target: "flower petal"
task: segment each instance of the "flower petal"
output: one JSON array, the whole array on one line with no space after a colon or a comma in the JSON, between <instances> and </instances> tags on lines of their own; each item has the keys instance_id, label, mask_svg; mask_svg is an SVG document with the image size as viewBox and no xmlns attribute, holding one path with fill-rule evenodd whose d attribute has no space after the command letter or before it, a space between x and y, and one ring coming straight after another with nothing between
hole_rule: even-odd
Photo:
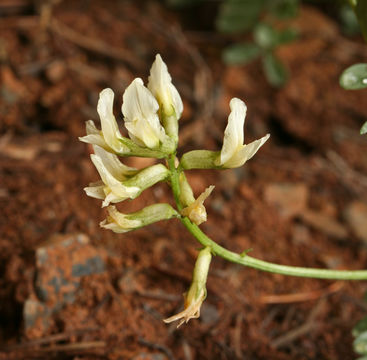
<instances>
[{"instance_id":1,"label":"flower petal","mask_svg":"<svg viewBox=\"0 0 367 360\"><path fill-rule=\"evenodd\" d=\"M91 159L96 168L100 175L102 180L116 197L114 199L116 202L118 198L122 199L118 201L121 201L129 198L133 199L140 193L141 189L139 187L131 186L126 186L114 177L108 170L100 157L92 153Z\"/></svg>"},{"instance_id":2,"label":"flower petal","mask_svg":"<svg viewBox=\"0 0 367 360\"><path fill-rule=\"evenodd\" d=\"M86 131L87 135L79 138L80 141L91 144L100 146L108 151L111 151L111 149L106 143L104 139L101 131L97 129L93 121L92 120L88 120L85 124L86 124Z\"/></svg>"},{"instance_id":3,"label":"flower petal","mask_svg":"<svg viewBox=\"0 0 367 360\"><path fill-rule=\"evenodd\" d=\"M172 79L169 73L166 65L158 53L154 62L151 68L150 73L149 79L147 87L156 98L160 104L162 104L164 111L167 116L171 115L173 110L175 112L177 119L181 116L183 109L183 104L180 96L176 88L172 83Z\"/></svg>"},{"instance_id":4,"label":"flower petal","mask_svg":"<svg viewBox=\"0 0 367 360\"><path fill-rule=\"evenodd\" d=\"M122 137L120 132L115 118L113 112L113 106L114 94L111 88L105 88L100 94L98 103L97 107L97 111L100 117L103 136L106 142L111 148L117 152L121 152L126 151L125 146L119 141Z\"/></svg>"},{"instance_id":5,"label":"flower petal","mask_svg":"<svg viewBox=\"0 0 367 360\"><path fill-rule=\"evenodd\" d=\"M101 132L101 131L97 129L93 121L92 120L88 120L87 122L86 120L86 131L87 135L96 134L100 134Z\"/></svg>"},{"instance_id":6,"label":"flower petal","mask_svg":"<svg viewBox=\"0 0 367 360\"><path fill-rule=\"evenodd\" d=\"M138 220L132 220L127 218L127 215L121 213L117 210L115 206L108 206L108 215L106 219L100 223L100 226L104 228L109 229L117 233L122 233L130 231L134 229L143 226L142 221Z\"/></svg>"},{"instance_id":7,"label":"flower petal","mask_svg":"<svg viewBox=\"0 0 367 360\"><path fill-rule=\"evenodd\" d=\"M84 190L88 196L99 199L103 199L105 198L104 187L105 186L102 181L101 181L94 183L90 183L89 186L84 188Z\"/></svg>"},{"instance_id":8,"label":"flower petal","mask_svg":"<svg viewBox=\"0 0 367 360\"><path fill-rule=\"evenodd\" d=\"M223 165L227 168L234 168L242 166L246 161L252 158L263 144L267 141L270 136L270 134L268 134L263 137L248 144L243 146L231 159Z\"/></svg>"},{"instance_id":9,"label":"flower petal","mask_svg":"<svg viewBox=\"0 0 367 360\"><path fill-rule=\"evenodd\" d=\"M135 174L138 170L134 168L124 165L119 159L116 155L106 151L102 148L98 146L94 146L94 151L96 155L100 158L108 171L113 177L120 181L124 181L127 177Z\"/></svg>"},{"instance_id":10,"label":"flower petal","mask_svg":"<svg viewBox=\"0 0 367 360\"><path fill-rule=\"evenodd\" d=\"M149 148L157 148L159 145L159 141L163 142L166 136L165 132L160 123L159 118L157 113L159 109L159 104L149 90L143 85L143 82L139 77L131 83L125 91L123 98L122 112L125 118L125 126L132 135L140 140Z\"/></svg>"},{"instance_id":11,"label":"flower petal","mask_svg":"<svg viewBox=\"0 0 367 360\"><path fill-rule=\"evenodd\" d=\"M237 98L233 98L230 102L231 113L228 118L228 123L226 128L224 134L223 144L218 163L218 165L224 165L239 149L239 147L243 145L243 130L244 124L247 108L244 102Z\"/></svg>"},{"instance_id":12,"label":"flower petal","mask_svg":"<svg viewBox=\"0 0 367 360\"><path fill-rule=\"evenodd\" d=\"M207 215L206 210L203 204L205 200L211 193L215 187L215 186L211 185L202 193L200 195L195 201L186 207L182 210L181 211L181 215L189 217L190 220L197 225L201 224L207 220Z\"/></svg>"}]
</instances>

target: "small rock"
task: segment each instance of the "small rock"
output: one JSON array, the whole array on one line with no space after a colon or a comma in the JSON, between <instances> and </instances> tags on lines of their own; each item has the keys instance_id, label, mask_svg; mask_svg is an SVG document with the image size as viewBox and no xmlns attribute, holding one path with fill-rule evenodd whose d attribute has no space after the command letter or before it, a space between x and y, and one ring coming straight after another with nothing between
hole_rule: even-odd
<instances>
[{"instance_id":1,"label":"small rock","mask_svg":"<svg viewBox=\"0 0 367 360\"><path fill-rule=\"evenodd\" d=\"M359 201L354 201L348 205L344 212L344 217L348 224L351 228L357 237L362 241L367 244L367 204L363 202Z\"/></svg>"},{"instance_id":2,"label":"small rock","mask_svg":"<svg viewBox=\"0 0 367 360\"><path fill-rule=\"evenodd\" d=\"M324 233L329 236L333 237L337 239L344 239L348 236L348 232L344 225L332 217L322 212L309 210L302 212L301 216L303 221L315 229L320 231Z\"/></svg>"},{"instance_id":3,"label":"small rock","mask_svg":"<svg viewBox=\"0 0 367 360\"><path fill-rule=\"evenodd\" d=\"M105 269L104 255L89 243L89 239L86 235L80 234L74 235L55 235L43 246L37 249L36 254L36 263L35 294L26 301L23 310L26 330L31 330L37 321L37 319L42 319L43 326L46 326L49 318L53 313L61 309L64 305L72 303L75 301L77 291L80 287L81 277L89 275L102 273Z\"/></svg>"},{"instance_id":4,"label":"small rock","mask_svg":"<svg viewBox=\"0 0 367 360\"><path fill-rule=\"evenodd\" d=\"M300 214L306 209L309 192L307 186L302 183L298 184L284 183L279 184L272 184L268 185L265 189L264 196L266 201L277 208L281 216L285 218L291 218Z\"/></svg>"}]
</instances>

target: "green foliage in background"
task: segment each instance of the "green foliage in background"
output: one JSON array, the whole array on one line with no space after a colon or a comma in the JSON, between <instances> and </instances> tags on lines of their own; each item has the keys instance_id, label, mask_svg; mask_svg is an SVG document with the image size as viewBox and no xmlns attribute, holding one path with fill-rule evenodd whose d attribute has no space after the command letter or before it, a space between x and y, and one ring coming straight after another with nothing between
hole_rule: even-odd
<instances>
[{"instance_id":1,"label":"green foliage in background","mask_svg":"<svg viewBox=\"0 0 367 360\"><path fill-rule=\"evenodd\" d=\"M361 63L359 64L355 64L351 66L344 70L339 79L341 87L348 90L359 90L367 87L367 63Z\"/></svg>"},{"instance_id":2,"label":"green foliage in background","mask_svg":"<svg viewBox=\"0 0 367 360\"><path fill-rule=\"evenodd\" d=\"M367 1L365 0L353 0L355 1L350 1L355 12L359 23L361 28L362 33L367 43Z\"/></svg>"},{"instance_id":3,"label":"green foliage in background","mask_svg":"<svg viewBox=\"0 0 367 360\"><path fill-rule=\"evenodd\" d=\"M363 135L367 133L367 122L365 122L361 128L360 131L361 135Z\"/></svg>"},{"instance_id":4,"label":"green foliage in background","mask_svg":"<svg viewBox=\"0 0 367 360\"><path fill-rule=\"evenodd\" d=\"M276 48L297 38L297 33L294 29L287 28L279 30L274 27L275 21L278 24L285 20L296 16L298 11L299 0L222 0L219 3L215 24L218 31L224 34L237 35L252 35L253 40L235 43L229 46L224 50L222 58L226 64L235 65L239 65L246 64L256 59L260 58L262 63L264 73L269 83L276 87L281 86L287 81L288 75L288 71L280 60L275 54ZM166 0L167 4L174 7L179 8L198 5L209 0Z\"/></svg>"},{"instance_id":5,"label":"green foliage in background","mask_svg":"<svg viewBox=\"0 0 367 360\"><path fill-rule=\"evenodd\" d=\"M352 334L355 339L353 343L353 347L355 352L360 355L363 355L356 360L367 360L367 317L364 317L356 324L352 331Z\"/></svg>"},{"instance_id":6,"label":"green foliage in background","mask_svg":"<svg viewBox=\"0 0 367 360\"><path fill-rule=\"evenodd\" d=\"M223 57L224 62L231 65L244 64L248 63L258 58L261 58L264 73L269 83L274 86L282 86L286 81L288 77L288 73L285 67L275 54L276 48L282 45L290 42L297 38L297 33L294 29L288 28L281 30L277 30L272 24L277 20L283 20L296 16L298 9L298 0L278 0L274 1L266 0L253 1L249 0L226 0L221 5L216 24L219 31L232 34L239 33L252 33L253 42L236 43L228 47L224 50Z\"/></svg>"},{"instance_id":7,"label":"green foliage in background","mask_svg":"<svg viewBox=\"0 0 367 360\"><path fill-rule=\"evenodd\" d=\"M367 63L359 63L351 66L344 70L339 79L340 84L344 89L349 90L358 90L362 89L367 88ZM354 11L359 23L364 38L367 43L367 0L349 0L349 3ZM366 121L360 130L360 134L367 134L367 123ZM367 340L367 334L366 337Z\"/></svg>"},{"instance_id":8,"label":"green foliage in background","mask_svg":"<svg viewBox=\"0 0 367 360\"><path fill-rule=\"evenodd\" d=\"M278 46L291 42L297 37L297 32L293 29L277 30L268 23L258 23L253 30L253 36L254 42L237 43L226 48L223 54L223 60L228 64L234 65L239 64L245 64L250 62L257 58L261 58L264 72L267 79L272 86L282 86L288 78L288 73L284 65L276 56L274 52Z\"/></svg>"}]
</instances>

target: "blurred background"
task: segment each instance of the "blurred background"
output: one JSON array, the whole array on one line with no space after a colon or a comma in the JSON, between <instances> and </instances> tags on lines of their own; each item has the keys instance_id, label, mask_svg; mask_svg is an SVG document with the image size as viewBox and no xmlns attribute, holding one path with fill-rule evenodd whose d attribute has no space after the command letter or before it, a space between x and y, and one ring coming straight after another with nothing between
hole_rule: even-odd
<instances>
[{"instance_id":1,"label":"blurred background","mask_svg":"<svg viewBox=\"0 0 367 360\"><path fill-rule=\"evenodd\" d=\"M83 1L0 0L0 359L313 359L354 359L352 327L366 314L367 304L362 298L367 284L290 278L260 272L214 259L208 279L208 295L199 318L176 330L175 324L166 325L161 320L183 309L183 293L188 289L199 245L177 220L159 223L121 236L98 227L106 214L99 201L87 197L82 188L99 178L88 156L92 149L76 139L85 134L84 122L90 118L99 123L96 107L100 90L110 86L115 92L115 116L122 125L121 105L123 91L136 76L146 81L155 55L160 52L184 101L178 156L192 149L220 150L232 96L245 100L248 109L245 127L245 143L271 132L271 137L252 160L240 169L221 171L190 171L186 174L197 196L210 184L217 186L206 203L208 221L200 227L218 243L238 253L250 248L254 257L282 264L335 269L367 269L367 139L358 133L367 116L367 90L347 91L339 87L339 76L346 67L367 60L367 51L355 15L346 1L247 0ZM143 193L138 199L121 204L120 211L131 212L155 202L172 202L168 186L161 184ZM152 164L155 160L132 158L123 162L140 168Z\"/></svg>"}]
</instances>

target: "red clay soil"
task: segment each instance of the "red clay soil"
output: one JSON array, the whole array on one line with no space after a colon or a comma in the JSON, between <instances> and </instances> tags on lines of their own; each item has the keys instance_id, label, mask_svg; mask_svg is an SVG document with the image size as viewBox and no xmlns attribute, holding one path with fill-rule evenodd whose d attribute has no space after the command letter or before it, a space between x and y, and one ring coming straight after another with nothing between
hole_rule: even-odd
<instances>
[{"instance_id":1,"label":"red clay soil","mask_svg":"<svg viewBox=\"0 0 367 360\"><path fill-rule=\"evenodd\" d=\"M337 24L314 8L303 7L293 25L301 31L299 40L280 49L278 55L291 71L290 82L280 90L273 89L266 83L258 61L244 67L226 67L220 60L220 51L232 39L213 32L182 28L182 13L174 13L155 1L88 2L58 1L43 3L20 0L0 3L0 90L0 325L0 359L339 359L354 359L351 329L366 313L367 306L363 299L366 282L338 282L293 278L264 273L214 258L208 280L208 294L199 320L192 320L177 330L174 324L167 325L161 320L183 309L182 295L188 288L199 245L178 221L161 222L131 233L118 235L98 227L106 214L99 201L87 197L82 188L99 177L89 158L91 148L76 139L84 134L84 122L90 118L98 121L96 106L99 92L106 87L113 87L118 116L123 90L135 76L146 79L155 53L162 55L183 98L185 109L181 123L180 153L197 148L219 149L229 110L228 102L233 95L245 100L248 107L245 136L247 142L270 132L272 137L244 168L225 171L191 171L186 174L197 195L212 183L217 187L207 201L208 220L201 228L218 243L236 252L251 248L254 257L282 264L339 269L362 269L367 267L367 155L367 139L359 135L359 128L367 116L366 91L348 92L338 87L338 76L346 66L367 59L367 47L360 38L348 39L341 34ZM130 212L156 202L173 202L168 186L163 183L145 192L136 200L120 204L119 209ZM151 164L151 160L129 159L128 164L140 167Z\"/></svg>"}]
</instances>

